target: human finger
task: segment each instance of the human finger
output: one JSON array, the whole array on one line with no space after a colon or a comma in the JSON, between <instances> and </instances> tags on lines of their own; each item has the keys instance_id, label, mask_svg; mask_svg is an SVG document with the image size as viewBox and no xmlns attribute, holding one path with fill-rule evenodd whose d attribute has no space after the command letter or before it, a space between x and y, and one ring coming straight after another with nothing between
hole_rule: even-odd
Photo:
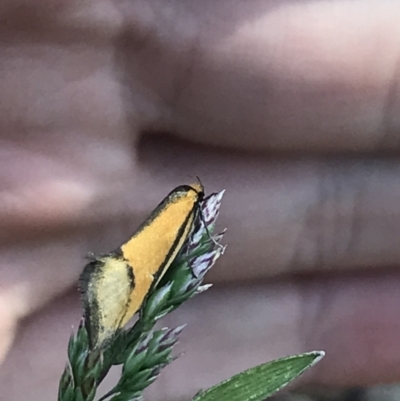
<instances>
[{"instance_id":1,"label":"human finger","mask_svg":"<svg viewBox=\"0 0 400 401\"><path fill-rule=\"evenodd\" d=\"M399 111L399 24L400 4L390 1L351 1L322 2L284 1L268 2L256 0L246 1L245 5L235 0L205 1L198 3L179 1L168 3L158 0L126 5L126 24L132 29L124 42L122 58L126 64L126 74L129 84L138 89L134 99L140 99L144 114L148 116L141 126L149 130L156 128L175 133L191 141L238 149L322 152L336 151L355 152L398 151Z\"/></svg>"}]
</instances>

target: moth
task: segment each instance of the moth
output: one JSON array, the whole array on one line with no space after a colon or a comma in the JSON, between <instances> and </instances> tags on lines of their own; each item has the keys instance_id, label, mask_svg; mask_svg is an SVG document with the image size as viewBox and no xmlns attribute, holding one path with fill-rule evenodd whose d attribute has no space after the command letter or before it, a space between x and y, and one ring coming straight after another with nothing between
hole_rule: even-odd
<instances>
[{"instance_id":1,"label":"moth","mask_svg":"<svg viewBox=\"0 0 400 401\"><path fill-rule=\"evenodd\" d=\"M204 189L201 183L189 185L181 185L171 191L161 202L128 240L116 250L104 255L93 257L85 267L80 277L80 287L82 294L85 324L89 337L90 348L101 348L138 312L152 288L160 281L181 249L188 237L195 221L200 211L200 205L204 197Z\"/></svg>"}]
</instances>

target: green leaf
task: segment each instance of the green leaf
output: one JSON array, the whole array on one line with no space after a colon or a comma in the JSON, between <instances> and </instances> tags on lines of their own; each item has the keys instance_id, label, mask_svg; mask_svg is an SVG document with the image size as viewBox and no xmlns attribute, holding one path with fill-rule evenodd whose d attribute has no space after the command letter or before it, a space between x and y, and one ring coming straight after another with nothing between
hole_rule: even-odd
<instances>
[{"instance_id":1,"label":"green leaf","mask_svg":"<svg viewBox=\"0 0 400 401\"><path fill-rule=\"evenodd\" d=\"M140 341L137 342L136 346L132 348L129 355L127 357L123 367L122 373L132 376L139 371L143 364L146 359L148 351L148 344L151 340L152 332L148 333L145 333L141 336Z\"/></svg>"},{"instance_id":2,"label":"green leaf","mask_svg":"<svg viewBox=\"0 0 400 401\"><path fill-rule=\"evenodd\" d=\"M172 282L168 282L165 286L155 290L147 300L143 306L141 312L141 318L146 318L146 320L152 320L160 313L167 302L170 295L172 286Z\"/></svg>"},{"instance_id":3,"label":"green leaf","mask_svg":"<svg viewBox=\"0 0 400 401\"><path fill-rule=\"evenodd\" d=\"M85 379L86 380L82 383L81 388L82 394L84 395L85 401L93 401L94 398L96 394L96 382L94 378L93 377L89 377Z\"/></svg>"},{"instance_id":4,"label":"green leaf","mask_svg":"<svg viewBox=\"0 0 400 401\"><path fill-rule=\"evenodd\" d=\"M60 381L59 390L58 400L61 401L68 401L73 400L74 388L73 379L69 365L67 365L63 373Z\"/></svg>"},{"instance_id":5,"label":"green leaf","mask_svg":"<svg viewBox=\"0 0 400 401\"><path fill-rule=\"evenodd\" d=\"M76 388L75 390L75 394L73 400L70 401L85 401L85 399L80 388Z\"/></svg>"},{"instance_id":6,"label":"green leaf","mask_svg":"<svg viewBox=\"0 0 400 401\"><path fill-rule=\"evenodd\" d=\"M290 382L320 360L325 354L322 350L312 352L280 359L257 366L240 373L221 383L196 395L192 401L262 401L284 387Z\"/></svg>"},{"instance_id":7,"label":"green leaf","mask_svg":"<svg viewBox=\"0 0 400 401\"><path fill-rule=\"evenodd\" d=\"M140 400L141 398L141 393L132 393L130 394L126 393L122 393L124 394L119 394L114 396L110 401L128 401L126 400L133 401Z\"/></svg>"}]
</instances>

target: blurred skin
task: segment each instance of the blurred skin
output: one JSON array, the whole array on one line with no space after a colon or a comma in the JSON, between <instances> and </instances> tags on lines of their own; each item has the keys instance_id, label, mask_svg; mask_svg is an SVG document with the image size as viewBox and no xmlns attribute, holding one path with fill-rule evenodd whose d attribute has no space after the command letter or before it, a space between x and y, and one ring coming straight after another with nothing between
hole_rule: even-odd
<instances>
[{"instance_id":1,"label":"blurred skin","mask_svg":"<svg viewBox=\"0 0 400 401\"><path fill-rule=\"evenodd\" d=\"M328 353L324 361L305 376L302 382L340 386L363 385L400 380L400 163L398 157L400 145L400 4L392 1L188 0L87 0L5 0L0 7L0 360L1 399L54 401L59 377L65 364L67 340L81 313L76 285L87 252L106 252L120 245L147 214L174 187L200 176L208 192L227 189L219 224L230 228L224 240L230 246L209 277L217 286L187 304L162 322L169 326L188 323L180 345L186 352L164 372L149 393L152 400L189 399L195 392L248 367L276 357L323 348Z\"/></svg>"}]
</instances>

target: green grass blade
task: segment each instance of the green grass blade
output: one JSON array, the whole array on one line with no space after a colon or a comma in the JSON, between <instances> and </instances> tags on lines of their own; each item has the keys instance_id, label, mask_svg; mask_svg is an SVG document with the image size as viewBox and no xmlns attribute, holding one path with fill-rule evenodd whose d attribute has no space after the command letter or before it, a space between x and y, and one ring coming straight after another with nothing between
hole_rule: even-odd
<instances>
[{"instance_id":1,"label":"green grass blade","mask_svg":"<svg viewBox=\"0 0 400 401\"><path fill-rule=\"evenodd\" d=\"M284 387L302 373L320 360L324 356L324 352L319 351L312 352L280 359L257 366L240 373L217 385L196 395L192 401L262 401Z\"/></svg>"}]
</instances>

